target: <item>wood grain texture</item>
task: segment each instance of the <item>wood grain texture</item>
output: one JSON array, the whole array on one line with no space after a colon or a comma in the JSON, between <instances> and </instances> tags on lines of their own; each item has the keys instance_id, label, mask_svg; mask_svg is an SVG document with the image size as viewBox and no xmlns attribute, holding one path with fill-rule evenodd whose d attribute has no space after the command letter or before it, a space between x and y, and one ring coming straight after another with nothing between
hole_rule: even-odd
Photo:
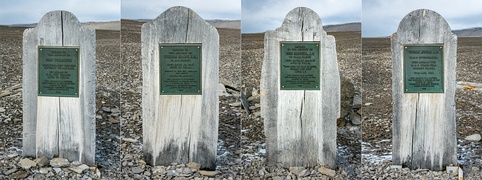
<instances>
[{"instance_id":1,"label":"wood grain texture","mask_svg":"<svg viewBox=\"0 0 482 180\"><path fill-rule=\"evenodd\" d=\"M95 87L96 83L95 52L95 31L93 30L81 27L79 22L75 16L69 12L65 11L51 11L41 19L36 28L28 29L24 30L23 53L23 102L24 106L23 127L23 145L24 155L29 156L46 156L50 158L57 156L65 158L71 161L80 161L89 165L95 165ZM38 46L75 46L80 48L79 75L79 98L37 96L38 92L37 86L38 66Z\"/></svg>"},{"instance_id":2,"label":"wood grain texture","mask_svg":"<svg viewBox=\"0 0 482 180\"><path fill-rule=\"evenodd\" d=\"M336 54L335 37L327 35L323 28L318 14L308 8L300 7L294 9L288 13L281 27L273 31L267 31L265 37L265 49L261 80L261 116L264 120L267 146L267 160L269 165L284 166L282 167L324 165L334 168L336 157L336 121L340 113L340 79ZM320 41L320 80L321 90L281 90L279 85L280 79L280 41Z\"/></svg>"},{"instance_id":3,"label":"wood grain texture","mask_svg":"<svg viewBox=\"0 0 482 180\"><path fill-rule=\"evenodd\" d=\"M144 24L141 31L143 80L142 103L143 133L144 155L148 163L154 165L169 165L174 162L182 163L195 162L199 163L202 168L214 169L217 145L219 110L217 86L219 79L219 36L217 30L189 8L179 6L168 9L152 21ZM159 76L159 43L202 43L202 95L160 95Z\"/></svg>"},{"instance_id":4,"label":"wood grain texture","mask_svg":"<svg viewBox=\"0 0 482 180\"><path fill-rule=\"evenodd\" d=\"M409 167L413 169L423 168L435 170L443 170L448 164L457 164L456 159L456 142L455 99L456 57L457 37L451 31L450 27L443 17L433 11L425 9L421 9L413 11L404 17L400 23L397 32L391 36L393 67L392 75L393 103L393 164L401 164ZM443 56L444 60L444 93L404 93L403 74L403 45L408 45L410 44L443 44L444 52Z\"/></svg>"}]
</instances>

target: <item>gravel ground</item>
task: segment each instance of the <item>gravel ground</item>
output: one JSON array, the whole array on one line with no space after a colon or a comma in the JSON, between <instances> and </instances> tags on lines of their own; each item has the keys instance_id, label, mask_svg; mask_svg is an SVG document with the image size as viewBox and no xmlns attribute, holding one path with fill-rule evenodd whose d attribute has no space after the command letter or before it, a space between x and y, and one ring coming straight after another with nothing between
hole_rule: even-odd
<instances>
[{"instance_id":1,"label":"gravel ground","mask_svg":"<svg viewBox=\"0 0 482 180\"><path fill-rule=\"evenodd\" d=\"M64 162L60 159L52 160L22 156L22 33L25 28L0 26L0 179L24 178L47 179L100 179L237 179L456 179L457 175L443 171L396 169L391 169L391 119L392 115L391 94L391 63L390 42L389 38L360 38L360 32L330 32L336 39L340 72L354 88L353 94L363 95L363 102L354 102L351 106L360 105L363 109L357 112L362 114L362 125L358 126L350 116L340 120L337 133L337 168L332 170L318 166L285 168L266 166L265 161L265 137L263 131L263 122L260 117L259 84L263 54L264 34L243 34L241 40L240 29L218 29L220 36L220 82L227 88L221 88L225 93L220 98L220 116L217 167L216 171L202 171L196 163L180 164L172 164L168 166L149 166L143 160L142 147L141 93L142 81L140 43L140 32L141 22L126 20L122 20L121 31L96 30L97 39L96 154L96 166L87 167L79 162ZM482 152L481 143L464 139L472 134L480 134L482 130L482 120L481 91L460 88L456 90L457 112L458 165L463 169L465 179L479 179L482 175ZM460 36L458 47L457 82L466 82L482 83L482 64L479 59L479 52L482 45L482 38L478 37L465 38ZM247 113L241 105L239 97L241 89L248 99L251 113Z\"/></svg>"}]
</instances>

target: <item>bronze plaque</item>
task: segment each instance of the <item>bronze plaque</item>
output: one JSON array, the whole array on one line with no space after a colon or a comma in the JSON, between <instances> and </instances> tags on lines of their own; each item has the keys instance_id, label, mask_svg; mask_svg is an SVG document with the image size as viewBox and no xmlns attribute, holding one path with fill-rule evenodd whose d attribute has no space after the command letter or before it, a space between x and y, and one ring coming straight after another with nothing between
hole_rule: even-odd
<instances>
[{"instance_id":1,"label":"bronze plaque","mask_svg":"<svg viewBox=\"0 0 482 180\"><path fill-rule=\"evenodd\" d=\"M444 70L443 49L443 45L404 45L404 93L444 93Z\"/></svg>"},{"instance_id":2,"label":"bronze plaque","mask_svg":"<svg viewBox=\"0 0 482 180\"><path fill-rule=\"evenodd\" d=\"M161 44L159 48L160 60L160 95L202 95L202 75L201 77L202 69L202 46L198 43L191 44Z\"/></svg>"},{"instance_id":3,"label":"bronze plaque","mask_svg":"<svg viewBox=\"0 0 482 180\"><path fill-rule=\"evenodd\" d=\"M38 96L68 97L79 97L79 47L38 47Z\"/></svg>"},{"instance_id":4,"label":"bronze plaque","mask_svg":"<svg viewBox=\"0 0 482 180\"><path fill-rule=\"evenodd\" d=\"M280 45L280 90L320 90L320 42L281 42Z\"/></svg>"}]
</instances>

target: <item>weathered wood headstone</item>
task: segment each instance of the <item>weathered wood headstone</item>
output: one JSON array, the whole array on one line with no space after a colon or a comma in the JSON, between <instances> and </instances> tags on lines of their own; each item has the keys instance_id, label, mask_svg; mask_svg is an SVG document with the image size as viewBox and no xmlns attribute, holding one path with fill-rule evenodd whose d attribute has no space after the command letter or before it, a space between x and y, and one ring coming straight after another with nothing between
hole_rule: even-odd
<instances>
[{"instance_id":1,"label":"weathered wood headstone","mask_svg":"<svg viewBox=\"0 0 482 180\"><path fill-rule=\"evenodd\" d=\"M174 162L179 163L195 162L200 164L201 168L214 169L217 145L219 109L217 92L219 59L219 36L217 30L189 8L179 6L170 8L164 12L151 22L145 23L142 27L142 53L143 81L142 104L144 154L147 163L154 165L169 165Z\"/></svg>"},{"instance_id":2,"label":"weathered wood headstone","mask_svg":"<svg viewBox=\"0 0 482 180\"><path fill-rule=\"evenodd\" d=\"M288 13L281 27L273 31L267 31L265 35L265 49L261 81L261 116L264 120L267 148L267 164L286 167L295 166L308 166L323 165L334 168L336 157L336 121L340 113L340 79L337 61L335 40L333 36L327 35L323 29L321 21L318 15L310 9L299 6Z\"/></svg>"},{"instance_id":3,"label":"weathered wood headstone","mask_svg":"<svg viewBox=\"0 0 482 180\"><path fill-rule=\"evenodd\" d=\"M443 170L447 165L456 164L456 127L455 114L456 60L457 38L451 31L450 27L443 17L433 11L425 9L413 11L404 17L400 23L397 32L391 36L393 66L392 77L393 99L393 164L402 165L415 169L422 168L436 170Z\"/></svg>"},{"instance_id":4,"label":"weathered wood headstone","mask_svg":"<svg viewBox=\"0 0 482 180\"><path fill-rule=\"evenodd\" d=\"M90 29L81 27L79 22L74 15L66 11L51 11L42 18L35 28L25 29L23 38L23 155L40 157L45 156L51 158L55 156L66 158L70 161L80 161L89 165L95 165L95 95L96 75L95 60L96 44L95 31Z\"/></svg>"}]
</instances>

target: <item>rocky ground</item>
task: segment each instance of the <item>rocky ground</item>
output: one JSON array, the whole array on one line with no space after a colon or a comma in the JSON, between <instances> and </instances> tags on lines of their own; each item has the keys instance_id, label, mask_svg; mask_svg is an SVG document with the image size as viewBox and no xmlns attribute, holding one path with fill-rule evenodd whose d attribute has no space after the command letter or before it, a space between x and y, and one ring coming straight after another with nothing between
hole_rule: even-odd
<instances>
[{"instance_id":1,"label":"rocky ground","mask_svg":"<svg viewBox=\"0 0 482 180\"><path fill-rule=\"evenodd\" d=\"M358 123L351 121L355 118L359 119L359 115L357 111L361 105L361 98L360 94L361 86L361 43L360 32L331 32L330 35L334 35L336 40L338 58L340 73L344 78L342 80L342 105L343 114L348 116L342 118L338 124L337 145L337 169L331 170L320 166L312 167L298 167L284 168L267 166L265 162L265 153L266 153L264 129L263 121L260 116L260 108L259 89L262 63L264 55L264 34L243 34L242 39L243 89L246 93L247 99L249 103L250 114L243 110L243 115L241 135L242 153L241 160L242 164L241 179L299 179L356 179L360 177L361 151L361 131Z\"/></svg>"},{"instance_id":2,"label":"rocky ground","mask_svg":"<svg viewBox=\"0 0 482 180\"><path fill-rule=\"evenodd\" d=\"M388 168L391 164L391 138L392 132L391 126L392 110L391 69L392 63L391 59L390 38L363 38L363 48L362 52L363 60L363 121L362 125L363 137L362 151L363 157L362 161L363 165L363 178L371 179L384 178L397 178L420 179L431 178L454 179L458 175L451 175L447 173L424 170L414 170L402 169L401 171ZM480 134L482 129L482 107L479 102L482 100L482 92L479 90L471 90L471 88L458 88L456 92L457 125L458 161L464 172L465 179L479 179L482 174L482 158L481 141L474 142L464 139L468 136L475 134ZM478 37L459 37L458 41L457 58L457 82L467 82L482 83L482 64L480 61L480 48L482 45L482 38Z\"/></svg>"},{"instance_id":3,"label":"rocky ground","mask_svg":"<svg viewBox=\"0 0 482 180\"><path fill-rule=\"evenodd\" d=\"M201 171L194 163L182 164L173 164L170 166L152 166L148 165L143 161L142 146L141 94L142 80L140 28L142 24L141 22L126 20L122 20L121 31L122 72L121 78L125 79L120 83L123 88L121 101L122 113L122 130L121 135L122 141L121 145L122 151L121 157L122 161L122 171L119 176L126 179L196 179L200 179L210 177L224 179L234 179L239 177L240 133L241 111L240 107L235 104L239 104L239 93L241 81L240 58L240 29L218 29L220 37L220 90L224 96L220 96L218 149L216 162L217 166L217 171Z\"/></svg>"},{"instance_id":4,"label":"rocky ground","mask_svg":"<svg viewBox=\"0 0 482 180\"><path fill-rule=\"evenodd\" d=\"M38 163L36 159L32 157L22 157L22 50L22 35L25 28L0 26L0 130L0 179L19 178L51 178L55 177L74 178L116 177L117 172L120 167L120 156L119 117L120 113L119 96L119 86L115 85L120 81L118 79L120 72L118 61L120 56L119 46L120 40L120 31L96 30L97 44L96 53L97 57L96 118L96 166L90 167L86 167L78 162L70 162L61 166L53 165L49 164L49 159L45 162ZM81 171L77 168L85 168Z\"/></svg>"},{"instance_id":5,"label":"rocky ground","mask_svg":"<svg viewBox=\"0 0 482 180\"><path fill-rule=\"evenodd\" d=\"M28 157L22 157L22 33L25 28L0 26L0 179L25 178L51 179L56 178L163 179L343 179L457 179L457 174L425 170L391 169L391 63L390 42L389 38L360 38L360 32L329 32L336 37L339 66L342 77L342 109L344 116L338 121L337 150L337 168L332 170L320 166L283 168L267 166L265 162L265 137L263 133L263 122L260 117L259 84L263 54L264 34L242 34L242 43L239 29L218 29L220 36L220 93L220 116L217 167L216 171L204 171L199 169L199 165L194 163L182 164L172 164L168 166L149 166L143 160L142 147L141 93L142 81L140 43L140 28L142 23L136 21L122 20L122 31L97 30L96 142L96 165L90 167L77 162L67 162L63 159L52 159ZM480 103L482 96L481 89L462 87L456 91L458 159L459 166L463 169L465 179L479 179L482 175L482 154L481 141L470 140L469 136L482 133L482 107ZM458 45L457 81L461 84L465 82L482 83L482 65L479 59L479 52L482 45L482 38L469 38L459 37ZM249 113L243 109L239 96L241 90L249 105ZM363 114L360 126L360 114Z\"/></svg>"}]
</instances>

